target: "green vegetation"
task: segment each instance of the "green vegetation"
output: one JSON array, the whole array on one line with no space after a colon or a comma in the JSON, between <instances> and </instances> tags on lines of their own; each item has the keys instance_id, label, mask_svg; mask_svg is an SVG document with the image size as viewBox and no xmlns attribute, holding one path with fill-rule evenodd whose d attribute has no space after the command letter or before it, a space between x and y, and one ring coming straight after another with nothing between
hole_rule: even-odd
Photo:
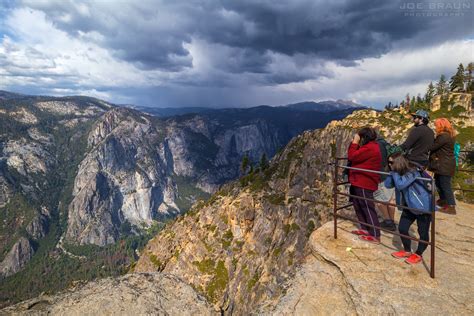
<instances>
[{"instance_id":1,"label":"green vegetation","mask_svg":"<svg viewBox=\"0 0 474 316\"><path fill-rule=\"evenodd\" d=\"M221 240L223 248L226 249L228 249L230 246L232 242L233 238L233 234L231 230L227 230L224 234L222 240Z\"/></svg>"},{"instance_id":2,"label":"green vegetation","mask_svg":"<svg viewBox=\"0 0 474 316\"><path fill-rule=\"evenodd\" d=\"M19 237L28 237L25 228L28 223L32 220L36 212L24 196L16 192L10 199L8 203L0 211L0 236L3 235L2 242L0 245L0 261L2 261L15 242L17 241Z\"/></svg>"},{"instance_id":3,"label":"green vegetation","mask_svg":"<svg viewBox=\"0 0 474 316\"><path fill-rule=\"evenodd\" d=\"M254 275L252 277L247 283L247 288L249 291L253 288L254 288L260 278L260 275L258 271L255 271Z\"/></svg>"},{"instance_id":4,"label":"green vegetation","mask_svg":"<svg viewBox=\"0 0 474 316\"><path fill-rule=\"evenodd\" d=\"M196 265L199 271L204 274L213 274L215 265L215 261L211 260L213 259L208 258L201 261L193 261L193 264Z\"/></svg>"},{"instance_id":5,"label":"green vegetation","mask_svg":"<svg viewBox=\"0 0 474 316\"><path fill-rule=\"evenodd\" d=\"M286 235L290 233L291 232L295 231L300 230L300 226L295 223L291 223L293 224L286 224L283 226L283 230L285 234Z\"/></svg>"},{"instance_id":6,"label":"green vegetation","mask_svg":"<svg viewBox=\"0 0 474 316\"><path fill-rule=\"evenodd\" d=\"M156 255L152 254L150 254L148 255L150 260L158 270L162 270L161 269L163 265L163 263L158 259Z\"/></svg>"},{"instance_id":7,"label":"green vegetation","mask_svg":"<svg viewBox=\"0 0 474 316\"><path fill-rule=\"evenodd\" d=\"M268 195L264 197L271 203L275 205L284 205L285 199L285 195L283 194L274 194L272 195Z\"/></svg>"},{"instance_id":8,"label":"green vegetation","mask_svg":"<svg viewBox=\"0 0 474 316\"><path fill-rule=\"evenodd\" d=\"M216 302L218 298L225 290L227 286L229 280L228 271L225 266L224 261L220 260L215 268L214 277L208 285L206 289L206 293L211 302Z\"/></svg>"},{"instance_id":9,"label":"green vegetation","mask_svg":"<svg viewBox=\"0 0 474 316\"><path fill-rule=\"evenodd\" d=\"M143 248L147 242L146 238L135 236L127 237L112 245L101 247L90 245L82 246L66 245L66 249L74 254L87 256L85 260L70 257L53 248L59 236L59 226L55 224L50 227L50 234L38 241L36 253L24 270L5 279L0 282L0 296L1 306L37 296L42 292L53 293L68 287L76 280L88 281L109 276L118 276L127 272L134 264L136 259L135 250Z\"/></svg>"},{"instance_id":10,"label":"green vegetation","mask_svg":"<svg viewBox=\"0 0 474 316\"><path fill-rule=\"evenodd\" d=\"M458 129L459 134L457 135L456 140L456 141L460 143L461 147L464 147L467 143L468 141L473 142L474 140L474 127L470 126L471 127L462 128Z\"/></svg>"},{"instance_id":11,"label":"green vegetation","mask_svg":"<svg viewBox=\"0 0 474 316\"><path fill-rule=\"evenodd\" d=\"M291 231L295 231L300 230L299 224L298 226L296 223L292 223L291 226Z\"/></svg>"},{"instance_id":12,"label":"green vegetation","mask_svg":"<svg viewBox=\"0 0 474 316\"><path fill-rule=\"evenodd\" d=\"M304 140L302 136L298 136L293 142L289 144L289 149L285 159L278 164L278 168L277 173L278 178L287 178L290 168L291 164L294 163L298 166L302 160L302 153L306 145L306 141Z\"/></svg>"},{"instance_id":13,"label":"green vegetation","mask_svg":"<svg viewBox=\"0 0 474 316\"><path fill-rule=\"evenodd\" d=\"M209 300L214 303L218 300L219 296L224 292L227 286L229 280L228 271L225 265L223 260L219 260L216 264L213 260L208 258L201 261L194 261L193 264L196 265L199 271L204 274L213 276L211 280L207 285L203 292Z\"/></svg>"},{"instance_id":14,"label":"green vegetation","mask_svg":"<svg viewBox=\"0 0 474 316\"><path fill-rule=\"evenodd\" d=\"M200 199L205 200L209 198L210 194L196 187L196 181L188 177L174 175L173 180L177 186L178 195L176 200L176 204L179 208L181 212L185 212L190 209L194 202Z\"/></svg>"}]
</instances>

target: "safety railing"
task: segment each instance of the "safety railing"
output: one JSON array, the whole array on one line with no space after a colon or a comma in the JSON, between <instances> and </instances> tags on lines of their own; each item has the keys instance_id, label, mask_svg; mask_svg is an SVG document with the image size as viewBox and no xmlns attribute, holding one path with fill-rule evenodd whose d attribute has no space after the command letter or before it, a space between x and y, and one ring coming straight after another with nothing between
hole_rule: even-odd
<instances>
[{"instance_id":1,"label":"safety railing","mask_svg":"<svg viewBox=\"0 0 474 316\"><path fill-rule=\"evenodd\" d=\"M353 206L352 203L342 206L338 206L338 196L344 196L373 202L389 206L392 206L404 209L425 212L425 210L422 210L392 203L380 201L373 199L350 194L338 190L338 186L348 184L348 181L339 182L339 171L343 169L355 170L384 175L389 175L389 173L385 172L339 165L339 161L344 161L348 158L335 157L334 166L333 191L333 202L334 238L337 239L337 219L340 218L356 223L362 224L365 226L371 227L398 236L429 245L431 250L430 267L430 274L431 278L435 278L435 209L436 205L435 198L435 184L434 179L430 178L417 177L416 179L423 181L431 181L431 212L430 214L432 218L431 227L430 241L424 241L414 237L396 232L373 225L339 214L338 211Z\"/></svg>"}]
</instances>

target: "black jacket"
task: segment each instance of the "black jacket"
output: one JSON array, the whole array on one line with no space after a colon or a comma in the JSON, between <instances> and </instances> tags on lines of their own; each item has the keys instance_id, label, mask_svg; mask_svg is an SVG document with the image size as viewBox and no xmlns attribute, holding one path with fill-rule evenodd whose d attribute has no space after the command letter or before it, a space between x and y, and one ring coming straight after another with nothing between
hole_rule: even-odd
<instances>
[{"instance_id":1,"label":"black jacket","mask_svg":"<svg viewBox=\"0 0 474 316\"><path fill-rule=\"evenodd\" d=\"M429 170L433 171L436 174L447 176L454 176L456 165L454 153L454 149L455 139L447 133L440 133L436 138L433 144L430 149L430 155Z\"/></svg>"},{"instance_id":2,"label":"black jacket","mask_svg":"<svg viewBox=\"0 0 474 316\"><path fill-rule=\"evenodd\" d=\"M407 152L407 159L421 164L425 166L428 164L429 156L429 151L434 142L434 132L427 125L423 124L421 125L415 126L410 130L407 138L404 143L399 146Z\"/></svg>"}]
</instances>

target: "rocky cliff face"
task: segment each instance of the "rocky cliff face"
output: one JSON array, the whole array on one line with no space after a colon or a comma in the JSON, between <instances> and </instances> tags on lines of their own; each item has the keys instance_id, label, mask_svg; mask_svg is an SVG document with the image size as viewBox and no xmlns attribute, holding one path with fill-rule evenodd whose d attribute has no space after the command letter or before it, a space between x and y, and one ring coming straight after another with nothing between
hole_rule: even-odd
<instances>
[{"instance_id":1,"label":"rocky cliff face","mask_svg":"<svg viewBox=\"0 0 474 316\"><path fill-rule=\"evenodd\" d=\"M20 237L20 238L13 246L4 259L0 264L0 277L7 277L21 270L26 264L30 260L34 253L34 251L28 239L24 237Z\"/></svg>"},{"instance_id":2,"label":"rocky cliff face","mask_svg":"<svg viewBox=\"0 0 474 316\"><path fill-rule=\"evenodd\" d=\"M145 247L134 271L161 271L179 276L207 297L216 308L227 313L245 314L255 311L256 306L264 302L272 307L285 292L284 281L293 275L296 266L305 259L310 251L308 240L312 232L330 219L332 186L332 167L328 166L334 156L344 156L353 134L357 129L366 126L377 127L390 143L400 143L411 126L410 119L397 112L378 112L366 110L356 112L341 121L333 121L324 129L306 132L292 140L283 151L275 156L268 169L248 175L224 187L207 202L194 205L190 212L171 224Z\"/></svg>"},{"instance_id":3,"label":"rocky cliff face","mask_svg":"<svg viewBox=\"0 0 474 316\"><path fill-rule=\"evenodd\" d=\"M145 233L146 228L155 223L173 218L187 210L199 199L206 199L224 183L240 176L239 166L243 155L247 153L254 165L264 152L269 158L292 137L302 130L321 126L333 117L346 116L347 110L323 115L313 111L309 114L290 109L275 109L267 106L248 109L235 109L160 119L135 110L116 107L100 100L84 97L36 97L0 92L0 260L4 259L22 235L39 246L39 253L49 253L42 260L53 258L80 258L65 250L71 244L111 245L119 239Z\"/></svg>"},{"instance_id":4,"label":"rocky cliff face","mask_svg":"<svg viewBox=\"0 0 474 316\"><path fill-rule=\"evenodd\" d=\"M248 152L254 159L263 152L274 152L281 142L264 121L234 128L226 129L214 122L196 116L182 122L171 120L164 122L128 109L118 108L106 113L93 126L88 137L88 150L85 158L81 163L74 183L73 198L69 206L67 239L78 243L103 245L115 242L120 235L120 226L127 221L136 227L149 226L153 220L162 220L173 217L184 211L198 198L205 198L224 182L237 176L242 153Z\"/></svg>"},{"instance_id":5,"label":"rocky cliff face","mask_svg":"<svg viewBox=\"0 0 474 316\"><path fill-rule=\"evenodd\" d=\"M73 199L69 205L67 240L74 243L104 245L115 242L119 238L122 225L128 223L133 225L135 231L142 226L148 226L155 220L162 220L175 217L186 210L199 199L205 199L225 182L238 177L240 162L244 154L248 155L251 161L257 162L264 152L269 158L290 138L293 133L261 117L254 118L241 110L236 110L240 120L233 120L226 115L219 116L205 115L189 115L161 120L130 109L116 108L105 113L93 126L88 136L88 147L86 156L80 165L74 184Z\"/></svg>"},{"instance_id":6,"label":"rocky cliff face","mask_svg":"<svg viewBox=\"0 0 474 316\"><path fill-rule=\"evenodd\" d=\"M7 264L16 268L7 269L9 274L16 272L26 264L33 254L26 246L28 239L38 241L48 234L52 218L55 222L53 226L57 226L60 210L60 200L68 195L67 186L70 176L76 167L75 162L83 153L81 146L81 138L87 134L87 123L94 120L112 106L90 98L62 98L32 97L7 94L0 102L0 184L0 259L17 261L21 264ZM82 120L82 125L71 125L70 121ZM12 253L18 258L13 260Z\"/></svg>"},{"instance_id":7,"label":"rocky cliff face","mask_svg":"<svg viewBox=\"0 0 474 316\"><path fill-rule=\"evenodd\" d=\"M133 269L137 272L160 272L176 276L207 298L217 311L228 313L247 314L256 310L287 312L278 302L290 301L295 296L286 296L288 289L286 282L294 276L298 267L307 260L314 261L310 239L311 233L330 219L332 180L332 167L327 165L334 156L344 156L354 131L363 126L376 126L393 143L401 141L410 125L409 119L398 112L378 112L365 110L357 112L340 121L331 122L325 129L306 132L295 138L273 158L269 167L264 170L258 170L224 186L207 201L195 203L191 210L171 223L141 251L139 261ZM163 121L133 111L115 109L109 111L92 124L86 136L86 149L75 179L72 202L68 204L70 214L79 211L78 217L85 220L69 224L76 229L69 237L72 242L80 238L79 242L108 243L117 238L116 226L132 220L124 211L124 200L134 195L139 188L149 191L150 185L158 185L165 178L178 193L169 197L179 207L180 193L190 189L189 178L195 183L210 184L210 180L226 176L213 169L221 160L216 158L222 148L246 148L246 141L237 141L238 136L222 137L226 132L219 134L219 122L205 117L195 116ZM246 128L238 125L229 125L232 130L246 135ZM208 177L193 178L198 170L206 170L210 169ZM326 283L332 288L331 283L323 278L320 287L310 289L321 291ZM213 147L208 139L228 139ZM329 275L335 271L329 268L320 270ZM82 203L87 211L80 214L82 207L73 208ZM335 299L345 300L352 297L346 295ZM205 152L204 156L191 155L197 152ZM164 214L166 210L158 208L157 213Z\"/></svg>"},{"instance_id":8,"label":"rocky cliff face","mask_svg":"<svg viewBox=\"0 0 474 316\"><path fill-rule=\"evenodd\" d=\"M292 140L286 148L272 160L271 166L265 171L242 178L240 182L230 184L217 193L209 202L195 205L186 215L170 226L149 243L142 253L134 271L162 271L178 275L203 293L218 308L226 312L245 313L251 312L258 302L273 300L283 293L280 285L292 272L296 264L305 256L307 239L313 230L329 219L329 204L331 192L331 169L327 164L334 153L334 144L348 143L352 130L329 127L323 130L306 132ZM339 155L345 150L341 146Z\"/></svg>"}]
</instances>

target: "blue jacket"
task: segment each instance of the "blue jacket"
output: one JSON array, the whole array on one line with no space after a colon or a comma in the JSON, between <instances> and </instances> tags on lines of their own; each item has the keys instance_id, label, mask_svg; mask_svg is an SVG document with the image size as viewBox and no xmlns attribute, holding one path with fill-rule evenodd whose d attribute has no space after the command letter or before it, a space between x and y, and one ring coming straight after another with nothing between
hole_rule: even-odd
<instances>
[{"instance_id":1,"label":"blue jacket","mask_svg":"<svg viewBox=\"0 0 474 316\"><path fill-rule=\"evenodd\" d=\"M432 210L431 204L432 193L426 188L432 184L430 182L426 183L427 181L417 180L416 177L430 178L428 174L417 170L409 172L402 176L392 170L384 182L384 185L388 188L396 188L396 201L398 205L405 205L409 207L419 209L420 211L408 210L415 214L430 213Z\"/></svg>"}]
</instances>

